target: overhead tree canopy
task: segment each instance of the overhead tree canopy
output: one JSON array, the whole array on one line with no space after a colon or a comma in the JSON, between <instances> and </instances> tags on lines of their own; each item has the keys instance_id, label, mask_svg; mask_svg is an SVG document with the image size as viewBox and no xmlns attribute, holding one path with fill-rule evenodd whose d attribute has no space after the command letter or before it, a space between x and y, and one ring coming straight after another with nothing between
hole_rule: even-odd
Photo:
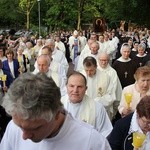
<instances>
[{"instance_id":1,"label":"overhead tree canopy","mask_svg":"<svg viewBox=\"0 0 150 150\"><path fill-rule=\"evenodd\" d=\"M150 28L150 20L149 22L150 14L149 10L150 6L150 0L143 0L141 4L141 0L104 0L75 0L77 1L71 0L40 0L41 10L41 25L50 28L51 30L64 29L81 29L83 24L88 23L92 23L94 17L102 17L106 19L109 23L124 20L127 22L131 22L135 23L139 25L144 25ZM29 29L31 24L38 27L38 9L37 0L13 0L13 4L11 0L0 0L0 26L3 27L5 26L14 27L14 25L19 28L23 27L24 28Z\"/></svg>"}]
</instances>

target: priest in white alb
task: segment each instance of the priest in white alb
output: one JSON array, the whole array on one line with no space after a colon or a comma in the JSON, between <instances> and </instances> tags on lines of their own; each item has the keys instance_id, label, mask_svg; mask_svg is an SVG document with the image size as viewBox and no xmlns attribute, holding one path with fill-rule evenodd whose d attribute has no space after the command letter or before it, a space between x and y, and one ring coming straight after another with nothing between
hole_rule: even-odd
<instances>
[{"instance_id":1,"label":"priest in white alb","mask_svg":"<svg viewBox=\"0 0 150 150\"><path fill-rule=\"evenodd\" d=\"M95 127L97 131L99 131L103 136L107 137L110 133L112 129L112 125L106 111L104 107L101 103L97 102L90 98L85 94L87 88L86 83L87 83L86 80L85 76L78 72L75 73L69 76L67 83L67 95L66 95L60 99L64 105L65 109L67 109L73 116L74 117L78 119L88 123Z\"/></svg>"},{"instance_id":2,"label":"priest in white alb","mask_svg":"<svg viewBox=\"0 0 150 150\"><path fill-rule=\"evenodd\" d=\"M115 93L116 98L115 99L113 106L114 115L113 116L117 113L118 107L121 99L122 91L122 87L116 71L114 71L116 70L112 68L109 63L109 55L106 53L101 53L99 56L98 60L99 64L98 68L99 70L104 72L108 75L109 75L111 81L113 86L113 89Z\"/></svg>"},{"instance_id":3,"label":"priest in white alb","mask_svg":"<svg viewBox=\"0 0 150 150\"><path fill-rule=\"evenodd\" d=\"M84 70L81 71L82 74L85 75L85 76L87 80L87 85L88 87L86 92L88 96L96 101L97 101L103 104L104 108L105 107L108 114L111 120L113 116L113 104L116 98L115 93L113 89L113 83L111 81L109 76L105 73L104 72L97 69L97 63L96 59L90 56L89 56L85 58L83 62Z\"/></svg>"}]
</instances>

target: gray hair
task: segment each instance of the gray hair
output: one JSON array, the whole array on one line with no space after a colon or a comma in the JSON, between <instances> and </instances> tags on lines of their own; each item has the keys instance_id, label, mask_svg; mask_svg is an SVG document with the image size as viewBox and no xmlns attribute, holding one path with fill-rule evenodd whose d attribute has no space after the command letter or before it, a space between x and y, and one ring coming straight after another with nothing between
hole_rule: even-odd
<instances>
[{"instance_id":1,"label":"gray hair","mask_svg":"<svg viewBox=\"0 0 150 150\"><path fill-rule=\"evenodd\" d=\"M146 46L144 43L140 43L138 46L138 48L142 48L145 52Z\"/></svg>"},{"instance_id":2,"label":"gray hair","mask_svg":"<svg viewBox=\"0 0 150 150\"><path fill-rule=\"evenodd\" d=\"M96 45L97 49L101 48L100 47L98 42L96 41L94 42L92 42L91 45Z\"/></svg>"},{"instance_id":3,"label":"gray hair","mask_svg":"<svg viewBox=\"0 0 150 150\"><path fill-rule=\"evenodd\" d=\"M105 52L101 52L98 57L99 59L103 56L106 56L108 61L109 61L110 57L110 55Z\"/></svg>"},{"instance_id":4,"label":"gray hair","mask_svg":"<svg viewBox=\"0 0 150 150\"><path fill-rule=\"evenodd\" d=\"M97 67L97 62L95 58L91 56L87 56L83 61L83 66L90 67L92 66Z\"/></svg>"},{"instance_id":5,"label":"gray hair","mask_svg":"<svg viewBox=\"0 0 150 150\"><path fill-rule=\"evenodd\" d=\"M49 45L51 42L54 46L55 45L55 41L52 39L47 39L45 43L45 45Z\"/></svg>"},{"instance_id":6,"label":"gray hair","mask_svg":"<svg viewBox=\"0 0 150 150\"><path fill-rule=\"evenodd\" d=\"M127 48L131 51L130 45L127 43L123 43L121 47L120 51L121 55L123 50L125 48Z\"/></svg>"},{"instance_id":7,"label":"gray hair","mask_svg":"<svg viewBox=\"0 0 150 150\"><path fill-rule=\"evenodd\" d=\"M37 57L37 63L39 59L45 59L49 67L51 62L51 57L50 59L49 55L45 54L41 54L41 55Z\"/></svg>"},{"instance_id":8,"label":"gray hair","mask_svg":"<svg viewBox=\"0 0 150 150\"><path fill-rule=\"evenodd\" d=\"M20 75L12 84L5 95L3 99L3 101L2 105L5 109L8 114L12 116L12 115L16 114L20 115L25 119L35 119L40 118L44 119L48 121L52 120L52 119L56 114L59 111L63 108L62 104L60 100L61 97L60 90L56 85L52 78L47 77L44 73L39 73L35 75L31 73L25 73L21 75Z\"/></svg>"}]
</instances>

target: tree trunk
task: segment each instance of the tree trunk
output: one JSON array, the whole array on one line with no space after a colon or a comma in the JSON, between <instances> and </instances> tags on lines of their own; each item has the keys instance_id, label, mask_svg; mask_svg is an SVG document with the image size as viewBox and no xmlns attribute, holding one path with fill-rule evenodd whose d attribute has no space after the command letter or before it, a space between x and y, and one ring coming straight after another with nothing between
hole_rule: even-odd
<instances>
[{"instance_id":1,"label":"tree trunk","mask_svg":"<svg viewBox=\"0 0 150 150\"><path fill-rule=\"evenodd\" d=\"M26 28L27 26L27 31L29 31L30 25L30 13L27 9L27 21Z\"/></svg>"},{"instance_id":2,"label":"tree trunk","mask_svg":"<svg viewBox=\"0 0 150 150\"><path fill-rule=\"evenodd\" d=\"M81 22L83 10L84 4L85 1L83 0L79 0L78 3L78 19L77 26L77 30L81 30Z\"/></svg>"},{"instance_id":3,"label":"tree trunk","mask_svg":"<svg viewBox=\"0 0 150 150\"><path fill-rule=\"evenodd\" d=\"M81 28L81 15L79 10L78 12L78 19L77 26L77 30L80 30Z\"/></svg>"}]
</instances>

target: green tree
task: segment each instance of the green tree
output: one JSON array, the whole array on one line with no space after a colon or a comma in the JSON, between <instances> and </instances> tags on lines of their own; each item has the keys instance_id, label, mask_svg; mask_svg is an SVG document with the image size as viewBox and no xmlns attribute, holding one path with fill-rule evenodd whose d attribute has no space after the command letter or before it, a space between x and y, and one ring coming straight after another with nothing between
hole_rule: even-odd
<instances>
[{"instance_id":1,"label":"green tree","mask_svg":"<svg viewBox=\"0 0 150 150\"><path fill-rule=\"evenodd\" d=\"M95 16L96 17L102 17L111 22L109 23L124 20L127 22L131 22L136 23L139 25L144 25L150 28L150 20L149 22L150 14L149 10L150 6L150 0L143 0L141 4L141 0L91 0L54 0L40 0L41 8L41 25L49 27L51 30L64 29L70 30L71 29L82 29L82 24L87 23L92 23ZM38 9L37 0L0 0L0 26L5 26L11 27L22 28L25 24L28 31L31 26L38 27Z\"/></svg>"},{"instance_id":2,"label":"green tree","mask_svg":"<svg viewBox=\"0 0 150 150\"><path fill-rule=\"evenodd\" d=\"M100 14L97 9L96 7L97 5L98 4L90 0L75 0L77 1L71 0L45 0L48 8L45 20L47 25L52 27L52 29L65 28L65 29L74 28L79 30L80 29L81 29L83 21L84 22L91 22L95 16L99 16Z\"/></svg>"},{"instance_id":3,"label":"green tree","mask_svg":"<svg viewBox=\"0 0 150 150\"><path fill-rule=\"evenodd\" d=\"M29 30L30 26L30 16L31 10L32 10L34 6L37 1L35 0L20 0L19 5L22 10L26 15L26 29Z\"/></svg>"},{"instance_id":4,"label":"green tree","mask_svg":"<svg viewBox=\"0 0 150 150\"><path fill-rule=\"evenodd\" d=\"M77 8L76 4L78 4L72 0L45 0L46 2L47 7L47 11L45 19L44 19L47 25L48 26L49 26L53 29L64 28L64 29L72 27L76 24L77 13L76 8Z\"/></svg>"},{"instance_id":5,"label":"green tree","mask_svg":"<svg viewBox=\"0 0 150 150\"><path fill-rule=\"evenodd\" d=\"M0 0L0 21L1 19L0 24L0 26L4 28L5 28L9 27L8 28L11 26L13 28L17 28L24 22L24 18L20 16L22 15L21 14L19 10L19 5L18 7L19 0L13 0L13 3L12 0Z\"/></svg>"},{"instance_id":6,"label":"green tree","mask_svg":"<svg viewBox=\"0 0 150 150\"><path fill-rule=\"evenodd\" d=\"M141 4L141 0L121 0L123 1L117 0L111 0L107 1L101 0L101 1L103 4L101 8L103 11L103 13L104 17L108 19L113 22L113 21L117 21L124 20L127 22L131 22L136 23L140 25L146 25L150 27L150 20L149 22L150 14L149 8L150 6L150 1L148 0L143 0Z\"/></svg>"}]
</instances>

